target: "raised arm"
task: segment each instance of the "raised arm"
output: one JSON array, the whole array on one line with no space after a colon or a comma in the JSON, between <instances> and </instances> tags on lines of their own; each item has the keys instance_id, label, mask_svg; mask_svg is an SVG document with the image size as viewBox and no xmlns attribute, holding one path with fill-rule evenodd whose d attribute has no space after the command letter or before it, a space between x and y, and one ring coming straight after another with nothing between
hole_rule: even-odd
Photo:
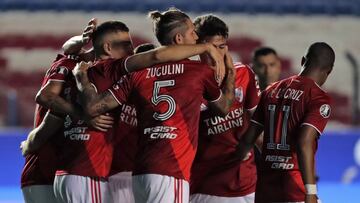
<instances>
[{"instance_id":1,"label":"raised arm","mask_svg":"<svg viewBox=\"0 0 360 203\"><path fill-rule=\"evenodd\" d=\"M100 115L107 112L112 109L116 108L119 104L114 97L109 91L105 91L99 94L98 94L93 86L90 82L88 78L87 71L91 64L92 63L81 62L76 65L77 66L73 69L73 73L76 79L77 87L80 93L81 103L86 113L87 114L92 117Z\"/></svg>"},{"instance_id":2,"label":"raised arm","mask_svg":"<svg viewBox=\"0 0 360 203\"><path fill-rule=\"evenodd\" d=\"M20 147L22 151L22 155L25 156L30 153L35 151L41 147L48 139L58 132L58 131L63 125L63 119L48 112L47 112L41 124L37 127L32 130L28 135L27 140L26 140L22 142Z\"/></svg>"},{"instance_id":3,"label":"raised arm","mask_svg":"<svg viewBox=\"0 0 360 203\"><path fill-rule=\"evenodd\" d=\"M220 54L213 45L209 43L204 44L188 45L178 45L162 46L153 50L133 55L128 58L126 65L128 72L132 72L161 63L169 62L173 62L181 60L197 55L207 52L210 55L214 62L214 66L216 73L218 77L223 78L225 74L222 64L223 64L223 59Z\"/></svg>"},{"instance_id":4,"label":"raised arm","mask_svg":"<svg viewBox=\"0 0 360 203\"><path fill-rule=\"evenodd\" d=\"M226 52L225 59L225 65L227 74L225 79L223 88L221 89L222 93L222 95L219 100L209 103L210 107L211 108L217 113L224 116L228 113L232 105L234 99L234 95L235 75L235 70L233 64L232 58L228 52Z\"/></svg>"},{"instance_id":5,"label":"raised arm","mask_svg":"<svg viewBox=\"0 0 360 203\"><path fill-rule=\"evenodd\" d=\"M303 125L300 130L300 133L297 142L297 146L296 150L297 154L299 167L301 172L302 179L305 186L306 196L305 203L317 203L317 198L316 179L315 174L314 157L316 145L316 140L319 133L312 127L307 125Z\"/></svg>"},{"instance_id":6,"label":"raised arm","mask_svg":"<svg viewBox=\"0 0 360 203\"><path fill-rule=\"evenodd\" d=\"M64 43L62 47L63 50L65 55L75 55L79 54L84 46L89 43L92 34L96 27L97 22L95 18L94 18L89 21L82 34L83 35L78 35L71 38Z\"/></svg>"}]
</instances>

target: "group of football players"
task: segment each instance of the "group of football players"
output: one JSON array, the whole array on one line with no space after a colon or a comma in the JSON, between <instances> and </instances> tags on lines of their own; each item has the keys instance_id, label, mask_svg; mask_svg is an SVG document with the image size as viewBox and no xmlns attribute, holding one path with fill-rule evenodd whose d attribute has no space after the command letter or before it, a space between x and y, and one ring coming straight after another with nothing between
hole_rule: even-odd
<instances>
[{"instance_id":1,"label":"group of football players","mask_svg":"<svg viewBox=\"0 0 360 203\"><path fill-rule=\"evenodd\" d=\"M298 202L313 203L318 202L315 178L314 156L317 146L317 140L322 133L330 116L331 109L329 95L321 89L334 65L335 53L328 44L321 42L312 43L303 57L299 74L279 81L269 76L271 70L278 76L281 70L270 68L280 63L274 50L267 48L260 49L254 53L254 67L233 61L228 49L229 29L225 22L217 16L210 14L197 17L193 22L187 14L175 8L162 12L155 11L148 13L154 24L154 33L160 45L144 44L134 49L128 26L120 21L109 21L99 24L96 19L91 19L82 34L71 38L63 46L64 53L58 55L46 73L36 98L35 127L21 145L22 152L26 159L21 180L22 191L26 203L99 203L104 202L135 203L247 203ZM270 60L277 59L267 67L261 69L262 60ZM266 80L259 84L266 89L261 92L257 78Z\"/></svg>"}]
</instances>

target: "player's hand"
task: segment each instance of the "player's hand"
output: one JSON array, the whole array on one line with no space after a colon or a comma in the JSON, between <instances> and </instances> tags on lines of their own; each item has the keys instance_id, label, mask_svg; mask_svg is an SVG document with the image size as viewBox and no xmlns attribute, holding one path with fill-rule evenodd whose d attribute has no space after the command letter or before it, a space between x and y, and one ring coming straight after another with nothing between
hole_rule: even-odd
<instances>
[{"instance_id":1,"label":"player's hand","mask_svg":"<svg viewBox=\"0 0 360 203\"><path fill-rule=\"evenodd\" d=\"M209 43L208 44L208 53L210 56L211 57L213 66L211 66L215 71L215 77L216 81L220 84L224 78L225 76L226 71L225 68L224 58L221 54L216 48L215 46Z\"/></svg>"},{"instance_id":2,"label":"player's hand","mask_svg":"<svg viewBox=\"0 0 360 203\"><path fill-rule=\"evenodd\" d=\"M22 141L20 145L20 149L22 153L22 157L23 155L25 157L28 153L29 155L28 141L26 140L24 141Z\"/></svg>"},{"instance_id":3,"label":"player's hand","mask_svg":"<svg viewBox=\"0 0 360 203\"><path fill-rule=\"evenodd\" d=\"M94 31L95 31L97 24L97 20L96 18L92 18L88 23L82 34L82 42L83 44L87 44L90 40Z\"/></svg>"},{"instance_id":4,"label":"player's hand","mask_svg":"<svg viewBox=\"0 0 360 203\"><path fill-rule=\"evenodd\" d=\"M317 195L306 195L305 199L305 203L318 203L318 202L317 199L318 201Z\"/></svg>"},{"instance_id":5,"label":"player's hand","mask_svg":"<svg viewBox=\"0 0 360 203\"><path fill-rule=\"evenodd\" d=\"M107 114L103 115L102 115L92 118L89 122L89 124L94 128L100 131L107 132L108 129L112 128L114 121L113 117L112 117Z\"/></svg>"},{"instance_id":6,"label":"player's hand","mask_svg":"<svg viewBox=\"0 0 360 203\"><path fill-rule=\"evenodd\" d=\"M88 69L92 66L92 63L90 62L86 62L82 61L78 63L77 63L75 67L72 71L73 75L75 75L86 74Z\"/></svg>"}]
</instances>

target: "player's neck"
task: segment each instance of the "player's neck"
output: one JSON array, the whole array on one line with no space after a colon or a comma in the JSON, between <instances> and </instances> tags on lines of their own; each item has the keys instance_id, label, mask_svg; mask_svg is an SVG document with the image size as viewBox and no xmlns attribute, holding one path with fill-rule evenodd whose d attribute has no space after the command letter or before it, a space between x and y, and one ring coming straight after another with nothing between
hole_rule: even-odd
<instances>
[{"instance_id":1,"label":"player's neck","mask_svg":"<svg viewBox=\"0 0 360 203\"><path fill-rule=\"evenodd\" d=\"M305 68L303 68L301 72L300 71L299 76L305 77L310 79L314 81L318 86L322 86L320 84L319 76L319 72L317 71L311 71Z\"/></svg>"}]
</instances>

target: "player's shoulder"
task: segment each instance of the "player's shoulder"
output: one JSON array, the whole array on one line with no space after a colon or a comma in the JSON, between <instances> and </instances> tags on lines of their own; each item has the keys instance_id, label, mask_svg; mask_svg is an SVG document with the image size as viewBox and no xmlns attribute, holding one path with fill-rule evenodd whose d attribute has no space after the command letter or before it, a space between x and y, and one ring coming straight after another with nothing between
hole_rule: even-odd
<instances>
[{"instance_id":1,"label":"player's shoulder","mask_svg":"<svg viewBox=\"0 0 360 203\"><path fill-rule=\"evenodd\" d=\"M253 76L254 75L255 77L255 74L253 70L249 65L241 63L242 62L238 62L234 63L234 68L237 74L244 75L249 75Z\"/></svg>"},{"instance_id":2,"label":"player's shoulder","mask_svg":"<svg viewBox=\"0 0 360 203\"><path fill-rule=\"evenodd\" d=\"M248 65L241 62L235 62L234 65L234 67L236 70L247 71L253 72L252 68Z\"/></svg>"},{"instance_id":3,"label":"player's shoulder","mask_svg":"<svg viewBox=\"0 0 360 203\"><path fill-rule=\"evenodd\" d=\"M56 59L53 63L53 67L63 67L69 69L73 69L75 66L78 61L79 63L79 57L75 55L65 55L59 54L56 58Z\"/></svg>"},{"instance_id":4,"label":"player's shoulder","mask_svg":"<svg viewBox=\"0 0 360 203\"><path fill-rule=\"evenodd\" d=\"M280 88L282 87L280 86L284 86L283 85L288 83L289 80L290 82L290 78L287 78L280 80L272 83L267 86L263 92L269 92L275 89Z\"/></svg>"},{"instance_id":5,"label":"player's shoulder","mask_svg":"<svg viewBox=\"0 0 360 203\"><path fill-rule=\"evenodd\" d=\"M300 80L302 88L304 92L307 96L305 97L307 98L309 102L314 103L318 102L325 103L331 103L331 98L329 94L323 89L313 80L310 78L302 76L293 77L293 80Z\"/></svg>"},{"instance_id":6,"label":"player's shoulder","mask_svg":"<svg viewBox=\"0 0 360 203\"><path fill-rule=\"evenodd\" d=\"M209 67L209 65L205 63L200 60L193 60L189 59L186 59L182 60L176 63L182 63L189 66L200 67Z\"/></svg>"},{"instance_id":7,"label":"player's shoulder","mask_svg":"<svg viewBox=\"0 0 360 203\"><path fill-rule=\"evenodd\" d=\"M299 76L297 76L296 79L300 79L302 82L302 84L306 90L310 91L312 95L319 95L325 97L329 97L328 93L323 89L313 80L307 77Z\"/></svg>"},{"instance_id":8,"label":"player's shoulder","mask_svg":"<svg viewBox=\"0 0 360 203\"><path fill-rule=\"evenodd\" d=\"M116 59L112 58L108 58L106 59L99 59L95 61L95 62L89 70L98 71L107 71L108 69L115 68L115 66L117 63L121 63L125 61L127 59L125 58Z\"/></svg>"}]
</instances>

